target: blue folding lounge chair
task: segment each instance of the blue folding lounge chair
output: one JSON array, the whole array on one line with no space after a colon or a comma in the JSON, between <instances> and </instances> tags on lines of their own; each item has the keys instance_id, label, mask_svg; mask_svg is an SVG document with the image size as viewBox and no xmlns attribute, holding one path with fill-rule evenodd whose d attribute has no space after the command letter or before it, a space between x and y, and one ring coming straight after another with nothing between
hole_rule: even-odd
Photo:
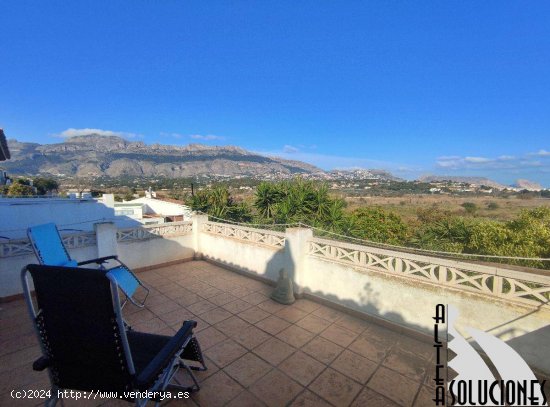
<instances>
[{"instance_id":1,"label":"blue folding lounge chair","mask_svg":"<svg viewBox=\"0 0 550 407\"><path fill-rule=\"evenodd\" d=\"M145 287L130 269L115 256L110 256L79 262L72 259L63 243L62 239L55 223L48 223L28 228L27 233L29 239L40 264L54 266L75 267L95 263L102 269L106 270L107 274L113 277L119 287L126 297L121 307L123 307L128 300L138 307L143 307L149 293L149 289ZM140 285L146 292L145 298L141 302L133 297ZM109 268L104 265L110 260L116 261L118 265Z\"/></svg>"}]
</instances>

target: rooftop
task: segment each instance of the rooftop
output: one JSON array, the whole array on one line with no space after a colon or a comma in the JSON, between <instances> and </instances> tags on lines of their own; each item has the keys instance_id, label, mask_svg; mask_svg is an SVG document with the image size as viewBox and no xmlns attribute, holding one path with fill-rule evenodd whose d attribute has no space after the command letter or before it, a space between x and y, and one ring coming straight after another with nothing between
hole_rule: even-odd
<instances>
[{"instance_id":1,"label":"rooftop","mask_svg":"<svg viewBox=\"0 0 550 407\"><path fill-rule=\"evenodd\" d=\"M433 350L429 344L310 300L300 298L291 306L278 304L269 298L272 287L261 282L204 261L192 261L139 273L139 277L153 289L144 310L130 304L125 309L126 319L136 330L169 335L174 333L184 320L191 319L198 321L196 333L207 361L208 371L198 373L202 388L189 400L178 400L178 405L201 406L264 406L348 405L419 406L429 405L432 397L430 378ZM49 389L47 372L32 372L31 363L41 354L23 299L2 304L0 314L2 329L0 333L0 405L14 405L9 392L13 389ZM41 403L26 400L16 405L36 405ZM114 405L104 400L89 405Z\"/></svg>"},{"instance_id":2,"label":"rooftop","mask_svg":"<svg viewBox=\"0 0 550 407\"><path fill-rule=\"evenodd\" d=\"M455 325L462 336L471 327L483 330L505 342L523 358L536 375L550 373L550 275L385 249L316 237L309 228L288 228L283 232L209 221L207 216L195 215L192 220L154 225L136 225L124 228L108 222L94 222L93 230L63 231L63 240L73 259L80 261L116 254L153 290L143 310L129 304L125 309L125 318L136 330L171 335L187 318L198 321L196 332L209 366L208 372L198 374L203 388L189 400L179 400L172 404L195 406L327 406L432 406L435 353L432 344L434 311L438 304L454 305L461 315ZM38 405L44 400L30 399L14 401L9 393L15 389L49 389L47 374L33 372L31 365L41 353L21 295L20 269L37 260L27 239L2 239L0 246L0 405ZM282 268L286 270L293 281L298 300L287 307L268 298ZM33 223L27 205L14 206L20 228ZM117 401L97 400L91 405L119 405ZM450 352L442 357L445 365L454 355ZM51 219L51 215L42 213L42 219Z\"/></svg>"}]
</instances>

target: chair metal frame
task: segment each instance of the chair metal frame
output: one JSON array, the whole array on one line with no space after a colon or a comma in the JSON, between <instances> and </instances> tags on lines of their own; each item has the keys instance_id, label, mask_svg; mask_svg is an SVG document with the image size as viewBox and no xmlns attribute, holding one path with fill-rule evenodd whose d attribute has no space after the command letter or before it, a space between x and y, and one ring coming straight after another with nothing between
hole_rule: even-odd
<instances>
[{"instance_id":1,"label":"chair metal frame","mask_svg":"<svg viewBox=\"0 0 550 407\"><path fill-rule=\"evenodd\" d=\"M58 241L64 252L67 258L67 263L74 262L76 266L79 266L91 264L97 264L99 268L103 270L107 273L120 267L124 268L136 281L141 288L146 292L142 301L136 300L133 296L126 292L122 286L117 284L120 289L125 295L125 299L120 307L124 308L128 301L140 308L143 308L151 290L141 282L128 266L127 266L119 259L117 255L113 255L80 262L77 262L72 259L64 243L58 228L54 223L50 224L54 226L57 235ZM36 240L33 236L33 227L29 227L27 230L27 235L33 250L38 260L42 265L46 264L42 254L36 243ZM112 260L115 261L119 264L111 267L106 267L106 263Z\"/></svg>"},{"instance_id":2,"label":"chair metal frame","mask_svg":"<svg viewBox=\"0 0 550 407\"><path fill-rule=\"evenodd\" d=\"M145 391L153 393L156 392L172 390L191 393L200 390L200 386L192 370L202 371L207 370L204 360L200 361L201 367L188 365L182 358L183 353L192 340L196 340L193 333L186 338L184 343L174 355L152 386ZM43 358L48 355L36 322L41 310L37 311L33 302L28 276L29 272L28 265L22 268L20 275L26 304L42 351L43 357L34 362L33 369L40 371L47 369L51 385L51 397L44 402L46 406L55 406L59 398L57 392L65 390L56 385L52 375L52 372L48 365L44 363ZM133 378L136 374L136 372L127 335L126 325L122 317L122 309L116 280L110 275L105 275L110 281L110 287L112 304L116 316L116 320L126 362L128 371ZM175 376L180 368L184 368L188 373L193 381L193 385L187 387L182 385ZM135 405L139 407L144 406L152 399L144 398L142 399L135 399ZM160 401L158 397L155 400L155 406L159 406ZM144 393L144 390L135 389L136 392Z\"/></svg>"}]
</instances>

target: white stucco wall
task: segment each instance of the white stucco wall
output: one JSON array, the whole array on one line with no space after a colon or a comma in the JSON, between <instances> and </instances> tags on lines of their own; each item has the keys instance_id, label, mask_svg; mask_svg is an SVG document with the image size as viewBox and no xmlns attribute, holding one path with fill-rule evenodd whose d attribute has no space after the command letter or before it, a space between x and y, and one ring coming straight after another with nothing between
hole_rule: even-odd
<instances>
[{"instance_id":1,"label":"white stucco wall","mask_svg":"<svg viewBox=\"0 0 550 407\"><path fill-rule=\"evenodd\" d=\"M255 243L213 235L205 233L200 233L200 251L203 257L225 265L229 267L252 273L261 277L277 281L279 269L287 267L286 255L283 248L278 249Z\"/></svg>"},{"instance_id":2,"label":"white stucco wall","mask_svg":"<svg viewBox=\"0 0 550 407\"><path fill-rule=\"evenodd\" d=\"M19 276L22 268L26 265L31 264L38 264L37 257L33 254L31 255L26 255L0 258L0 297L8 297L22 293L22 288ZM86 247L73 249L69 249L70 256L77 261L84 261L90 259L97 258L97 246L88 246Z\"/></svg>"},{"instance_id":3,"label":"white stucco wall","mask_svg":"<svg viewBox=\"0 0 550 407\"><path fill-rule=\"evenodd\" d=\"M132 269L152 266L179 260L185 260L192 259L194 254L192 243L193 238L191 234L186 235L157 238L118 243L118 255L121 260Z\"/></svg>"},{"instance_id":4,"label":"white stucco wall","mask_svg":"<svg viewBox=\"0 0 550 407\"><path fill-rule=\"evenodd\" d=\"M101 219L114 219L119 226L130 227L140 223L125 216L115 217L113 209L96 200L49 198L0 198L0 236L6 237L10 239L26 238L27 227L50 222L57 224L59 229L74 229L82 231L92 231L94 223Z\"/></svg>"},{"instance_id":5,"label":"white stucco wall","mask_svg":"<svg viewBox=\"0 0 550 407\"><path fill-rule=\"evenodd\" d=\"M382 273L359 269L314 257L308 256L306 262L306 274L303 279L305 291L314 295L382 319L429 334L433 332L433 319L436 304L453 304L460 312L457 329L462 333L467 335L463 328L470 327L481 329L506 341L531 365L550 373L550 309L546 307L535 307L519 305L486 296L431 285L398 277L386 275Z\"/></svg>"}]
</instances>

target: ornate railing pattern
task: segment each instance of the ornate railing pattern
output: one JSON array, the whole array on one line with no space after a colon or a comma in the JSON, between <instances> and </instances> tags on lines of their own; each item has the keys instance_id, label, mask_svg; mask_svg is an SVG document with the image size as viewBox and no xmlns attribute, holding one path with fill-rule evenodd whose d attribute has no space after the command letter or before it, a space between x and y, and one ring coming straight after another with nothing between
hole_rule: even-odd
<instances>
[{"instance_id":1,"label":"ornate railing pattern","mask_svg":"<svg viewBox=\"0 0 550 407\"><path fill-rule=\"evenodd\" d=\"M186 221L181 222L172 222L163 224L147 225L137 227L120 229L117 230L117 241L122 242L151 239L153 238L183 235L192 233L192 222Z\"/></svg>"},{"instance_id":2,"label":"ornate railing pattern","mask_svg":"<svg viewBox=\"0 0 550 407\"><path fill-rule=\"evenodd\" d=\"M285 247L285 234L281 232L259 229L215 222L205 222L203 228L203 232L211 234L253 243L260 244L279 249Z\"/></svg>"},{"instance_id":3,"label":"ornate railing pattern","mask_svg":"<svg viewBox=\"0 0 550 407\"><path fill-rule=\"evenodd\" d=\"M546 273L535 274L488 266L425 256L345 243L336 241L314 238L308 242L308 255L330 261L336 262L385 274L413 279L441 286L503 298L516 302L538 305L545 304L550 304L550 276Z\"/></svg>"},{"instance_id":4,"label":"ornate railing pattern","mask_svg":"<svg viewBox=\"0 0 550 407\"><path fill-rule=\"evenodd\" d=\"M0 258L24 255L34 254L31 244L28 239L14 239L12 240L8 240L4 242L0 241ZM63 242L68 249L72 249L97 245L95 232L81 232L62 236Z\"/></svg>"}]
</instances>

